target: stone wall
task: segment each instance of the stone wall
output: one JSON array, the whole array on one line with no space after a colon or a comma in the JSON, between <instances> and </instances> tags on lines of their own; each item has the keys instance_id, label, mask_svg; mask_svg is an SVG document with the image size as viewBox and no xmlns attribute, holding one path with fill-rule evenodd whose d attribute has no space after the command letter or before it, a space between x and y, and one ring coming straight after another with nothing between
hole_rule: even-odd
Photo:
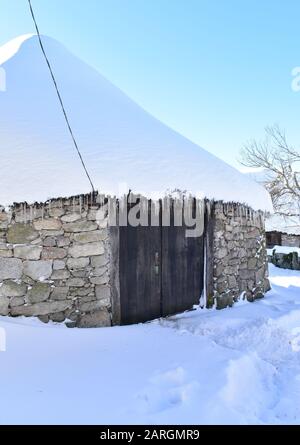
<instances>
[{"instance_id":1,"label":"stone wall","mask_svg":"<svg viewBox=\"0 0 300 445\"><path fill-rule=\"evenodd\" d=\"M288 269L293 270L300 270L300 259L298 253L299 252L282 253L278 252L277 253L275 248L272 252L272 255L268 255L268 261L280 268Z\"/></svg>"},{"instance_id":2,"label":"stone wall","mask_svg":"<svg viewBox=\"0 0 300 445\"><path fill-rule=\"evenodd\" d=\"M68 326L107 326L111 324L111 302L109 276L109 262L110 250L106 215L101 211L101 198L96 195L87 195L68 199L60 199L41 205L27 206L26 204L16 205L8 210L0 209L0 315L23 316L37 316L43 321L68 322Z\"/></svg>"},{"instance_id":3,"label":"stone wall","mask_svg":"<svg viewBox=\"0 0 300 445\"><path fill-rule=\"evenodd\" d=\"M295 247L300 247L300 235L291 235L283 233L282 234L281 238L282 240L282 246Z\"/></svg>"},{"instance_id":4,"label":"stone wall","mask_svg":"<svg viewBox=\"0 0 300 445\"><path fill-rule=\"evenodd\" d=\"M0 208L0 315L21 316L37 316L43 321L66 322L68 326L85 327L109 326L120 323L120 296L118 263L120 252L118 227L108 227L108 216L104 206L106 197L95 194L65 199L59 199L39 205L16 204L7 211ZM265 243L264 218L260 212L253 212L248 208L241 205L207 202L206 223L206 282L207 306L221 308L231 305L240 298L245 298L251 301L262 297L269 288Z\"/></svg>"},{"instance_id":5,"label":"stone wall","mask_svg":"<svg viewBox=\"0 0 300 445\"><path fill-rule=\"evenodd\" d=\"M246 299L250 301L263 297L265 292L270 289L267 274L267 263L264 224L264 216L259 212L253 212L248 208L241 205L230 204L226 204L218 202L214 206L212 220L214 225L213 232L213 253L211 261L213 265L213 279L212 290L207 296L208 307L216 303L216 308L222 308L231 305L240 298Z\"/></svg>"}]
</instances>

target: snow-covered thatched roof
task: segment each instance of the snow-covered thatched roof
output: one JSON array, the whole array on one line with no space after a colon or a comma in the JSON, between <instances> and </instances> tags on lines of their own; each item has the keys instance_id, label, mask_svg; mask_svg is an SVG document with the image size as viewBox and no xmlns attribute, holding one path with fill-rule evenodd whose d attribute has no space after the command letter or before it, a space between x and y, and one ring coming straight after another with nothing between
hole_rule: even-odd
<instances>
[{"instance_id":1,"label":"snow-covered thatched roof","mask_svg":"<svg viewBox=\"0 0 300 445\"><path fill-rule=\"evenodd\" d=\"M43 37L43 41L57 79L73 129L95 187L103 192L118 194L130 189L134 192L142 193L150 197L176 189L185 190L197 196L244 203L255 209L272 210L271 200L264 188L249 179L235 169L171 129L145 111L103 77L95 70L73 55L63 46L51 38ZM0 63L6 72L6 92L0 92L0 155L1 165L0 188L0 203L5 205L17 201L44 201L51 197L65 196L89 192L90 186L70 139L48 71L35 35L25 35L12 41L0 48Z\"/></svg>"}]
</instances>

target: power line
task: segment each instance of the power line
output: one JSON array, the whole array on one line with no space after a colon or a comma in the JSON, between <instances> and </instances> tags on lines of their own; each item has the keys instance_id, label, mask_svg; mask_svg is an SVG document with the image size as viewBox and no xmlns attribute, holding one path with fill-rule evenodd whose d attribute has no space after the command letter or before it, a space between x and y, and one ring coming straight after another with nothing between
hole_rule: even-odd
<instances>
[{"instance_id":1,"label":"power line","mask_svg":"<svg viewBox=\"0 0 300 445\"><path fill-rule=\"evenodd\" d=\"M69 121L63 101L52 69L51 65L44 48L39 30L33 9L31 2L31 0L28 0L29 5L31 14L36 30L42 52L48 67L52 78L57 95L61 106L66 123L70 134L79 157L87 177L90 183L93 192L95 191L94 186L85 164L77 143Z\"/></svg>"}]
</instances>

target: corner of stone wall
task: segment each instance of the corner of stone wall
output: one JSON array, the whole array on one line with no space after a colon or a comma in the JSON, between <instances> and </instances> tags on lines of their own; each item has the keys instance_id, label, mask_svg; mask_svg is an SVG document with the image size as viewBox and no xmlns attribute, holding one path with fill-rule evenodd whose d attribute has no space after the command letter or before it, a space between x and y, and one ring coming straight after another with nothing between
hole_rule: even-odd
<instances>
[{"instance_id":1,"label":"corner of stone wall","mask_svg":"<svg viewBox=\"0 0 300 445\"><path fill-rule=\"evenodd\" d=\"M266 251L266 244L264 224L264 218L262 212L255 212L245 206L234 204L227 204L220 202L216 202L214 209L213 256L213 301L217 308L220 309L233 305L235 301L241 299L246 299L251 302L262 297L270 288L268 277L268 267Z\"/></svg>"},{"instance_id":2,"label":"corner of stone wall","mask_svg":"<svg viewBox=\"0 0 300 445\"><path fill-rule=\"evenodd\" d=\"M110 252L109 232L107 225L107 212L103 210L103 201L91 194L67 199L61 199L31 206L24 204L15 205L8 211L0 208L0 315L19 316L37 316L43 321L64 322L71 327L87 327L110 326L112 317L112 307L109 264Z\"/></svg>"}]
</instances>

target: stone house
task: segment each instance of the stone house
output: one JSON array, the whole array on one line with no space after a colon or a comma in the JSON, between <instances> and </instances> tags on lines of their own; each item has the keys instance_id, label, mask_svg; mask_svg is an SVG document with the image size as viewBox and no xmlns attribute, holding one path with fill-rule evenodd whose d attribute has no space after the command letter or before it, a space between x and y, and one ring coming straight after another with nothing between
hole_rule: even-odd
<instances>
[{"instance_id":1,"label":"stone house","mask_svg":"<svg viewBox=\"0 0 300 445\"><path fill-rule=\"evenodd\" d=\"M250 301L261 297L268 288L264 224L264 211L272 211L272 203L266 190L235 169L153 117L91 67L72 54L56 40L43 36L43 41L54 68L86 168L80 162L64 121L58 111L57 102L36 35L26 35L13 40L0 51L0 64L5 69L8 87L0 102L0 151L2 164L0 179L0 220L0 315L15 316L36 316L44 321L67 322L69 326L107 326L145 321L190 309L195 305L221 308L232 305L238 298L246 298ZM118 217L124 206L129 217L131 191L146 197L148 209L147 217L158 216L157 224L135 226L110 223L111 214L105 207L110 195L118 197L116 210ZM187 226L176 224L177 201L172 197L170 226L165 225L163 217L165 198L175 191L182 195L180 202L186 206L185 196L193 197L192 214L201 215L201 233L196 237L186 237ZM103 195L87 194L91 189L100 190ZM158 205L153 213L151 206L154 200ZM61 195L72 198L55 199Z\"/></svg>"},{"instance_id":2,"label":"stone house","mask_svg":"<svg viewBox=\"0 0 300 445\"><path fill-rule=\"evenodd\" d=\"M266 220L266 240L268 248L272 248L277 245L279 246L296 247L300 247L300 221L299 217L286 217L276 214L269 216Z\"/></svg>"}]
</instances>

